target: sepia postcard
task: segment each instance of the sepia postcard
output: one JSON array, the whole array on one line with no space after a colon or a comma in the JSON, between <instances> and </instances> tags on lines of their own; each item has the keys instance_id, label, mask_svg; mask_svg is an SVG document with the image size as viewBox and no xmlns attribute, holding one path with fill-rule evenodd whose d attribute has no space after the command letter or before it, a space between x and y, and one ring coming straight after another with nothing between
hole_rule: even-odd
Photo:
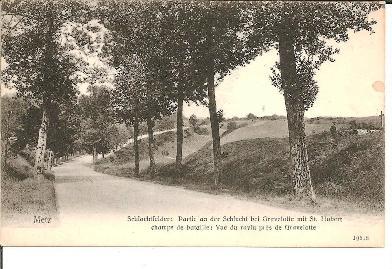
<instances>
[{"instance_id":1,"label":"sepia postcard","mask_svg":"<svg viewBox=\"0 0 392 269\"><path fill-rule=\"evenodd\" d=\"M360 2L356 1L273 1L131 0L2 0L1 7L1 209L0 244L6 246L235 246L258 247L384 247L385 178L384 91L384 3L377 1Z\"/></svg>"}]
</instances>

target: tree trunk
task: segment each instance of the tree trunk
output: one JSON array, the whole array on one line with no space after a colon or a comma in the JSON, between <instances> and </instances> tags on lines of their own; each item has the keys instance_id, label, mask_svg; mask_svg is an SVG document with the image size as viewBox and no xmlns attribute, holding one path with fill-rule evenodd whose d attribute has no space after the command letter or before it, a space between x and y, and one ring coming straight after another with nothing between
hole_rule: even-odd
<instances>
[{"instance_id":1,"label":"tree trunk","mask_svg":"<svg viewBox=\"0 0 392 269\"><path fill-rule=\"evenodd\" d=\"M41 126L39 130L38 141L36 149L35 160L35 164L34 166L36 175L39 175L43 173L45 166L44 159L46 148L47 137L48 125L49 120L47 116L47 113L45 109L43 109Z\"/></svg>"},{"instance_id":2,"label":"tree trunk","mask_svg":"<svg viewBox=\"0 0 392 269\"><path fill-rule=\"evenodd\" d=\"M294 187L294 194L300 199L309 199L315 202L316 197L313 189L308 161L308 156L305 137L304 111L300 109L303 105L296 105L294 101L289 98L285 97L286 101L287 116L289 133L290 152L292 175L292 179Z\"/></svg>"},{"instance_id":3,"label":"tree trunk","mask_svg":"<svg viewBox=\"0 0 392 269\"><path fill-rule=\"evenodd\" d=\"M150 116L147 119L148 134L149 150L150 168L150 177L154 178L156 169L155 162L154 153L155 147L153 129L154 123Z\"/></svg>"},{"instance_id":4,"label":"tree trunk","mask_svg":"<svg viewBox=\"0 0 392 269\"><path fill-rule=\"evenodd\" d=\"M140 161L139 154L139 139L138 141L139 133L139 122L137 110L138 110L137 106L136 105L134 116L135 117L133 125L134 133L133 131L134 144L133 142L134 152L134 175L135 177L139 177L139 170L140 164L139 166Z\"/></svg>"},{"instance_id":5,"label":"tree trunk","mask_svg":"<svg viewBox=\"0 0 392 269\"><path fill-rule=\"evenodd\" d=\"M179 91L178 98L177 118L177 145L176 164L176 168L179 173L182 167L183 149L183 101L184 103L183 97L183 93Z\"/></svg>"},{"instance_id":6,"label":"tree trunk","mask_svg":"<svg viewBox=\"0 0 392 269\"><path fill-rule=\"evenodd\" d=\"M5 137L1 136L2 145L2 149L4 149L4 155L1 159L2 165L1 167L3 167L3 165L7 163L8 157L8 152L10 132L10 125L11 111L8 111L7 116L7 118L2 121L2 128L6 129L5 130Z\"/></svg>"},{"instance_id":7,"label":"tree trunk","mask_svg":"<svg viewBox=\"0 0 392 269\"><path fill-rule=\"evenodd\" d=\"M215 89L214 78L215 74L214 65L213 39L213 19L210 19L207 26L208 30L207 35L207 39L208 45L210 52L208 56L208 60L207 69L208 67L207 75L207 79L208 97L209 101L208 105L210 117L210 121L212 134L213 146L214 172L214 177L213 175L215 185L217 185L221 177L221 150L220 143L219 124L217 116L216 100L215 95Z\"/></svg>"},{"instance_id":8,"label":"tree trunk","mask_svg":"<svg viewBox=\"0 0 392 269\"><path fill-rule=\"evenodd\" d=\"M95 144L93 147L93 164L95 164L97 160L97 152Z\"/></svg>"},{"instance_id":9,"label":"tree trunk","mask_svg":"<svg viewBox=\"0 0 392 269\"><path fill-rule=\"evenodd\" d=\"M49 150L48 153L47 166L47 170L51 170L53 163L53 151Z\"/></svg>"},{"instance_id":10,"label":"tree trunk","mask_svg":"<svg viewBox=\"0 0 392 269\"><path fill-rule=\"evenodd\" d=\"M315 202L316 197L313 189L308 161L308 156L305 139L304 108L302 97L300 90L296 67L296 63L293 38L290 29L286 26L291 24L285 22L279 35L280 72L281 70L282 87L284 94L287 116L289 135L291 170L291 179L293 183L294 193L298 199L309 199Z\"/></svg>"}]
</instances>

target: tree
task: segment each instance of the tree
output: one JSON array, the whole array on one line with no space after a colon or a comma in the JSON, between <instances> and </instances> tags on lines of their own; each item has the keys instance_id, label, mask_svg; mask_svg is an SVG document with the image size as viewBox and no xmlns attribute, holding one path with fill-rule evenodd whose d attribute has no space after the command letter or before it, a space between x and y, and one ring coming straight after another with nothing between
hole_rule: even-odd
<instances>
[{"instance_id":1,"label":"tree","mask_svg":"<svg viewBox=\"0 0 392 269\"><path fill-rule=\"evenodd\" d=\"M176 164L177 170L180 171L182 167L183 151L183 108L184 102L188 103L193 102L197 104L206 104L205 100L207 96L205 84L206 74L204 68L201 68L204 57L204 47L200 46L203 42L204 37L202 31L189 31L189 29L199 29L203 27L204 23L201 16L200 7L198 4L189 2L185 3L174 3L170 2L162 9L162 34L164 37L161 46L165 52L163 55L165 63L162 78L167 80L165 91L177 105L177 141Z\"/></svg>"},{"instance_id":2,"label":"tree","mask_svg":"<svg viewBox=\"0 0 392 269\"><path fill-rule=\"evenodd\" d=\"M80 97L79 104L84 121L83 126L83 139L84 143L87 147L88 151L92 153L94 163L97 159L98 153L104 154L108 153L111 148L114 148L114 145L111 145L111 137L118 134L116 132L115 122L113 118L112 112L108 105L110 101L110 91L107 86L101 86L93 85L88 88L89 95L83 95Z\"/></svg>"},{"instance_id":3,"label":"tree","mask_svg":"<svg viewBox=\"0 0 392 269\"><path fill-rule=\"evenodd\" d=\"M247 116L248 121L249 120L252 120L257 119L257 115L256 117L253 113L249 113Z\"/></svg>"},{"instance_id":4,"label":"tree","mask_svg":"<svg viewBox=\"0 0 392 269\"><path fill-rule=\"evenodd\" d=\"M239 128L237 122L235 121L229 121L229 123L227 125L227 131L228 133L233 131L238 128Z\"/></svg>"},{"instance_id":5,"label":"tree","mask_svg":"<svg viewBox=\"0 0 392 269\"><path fill-rule=\"evenodd\" d=\"M172 113L176 107L172 100L171 96L167 95L164 90L167 86L167 80L162 79L167 72L164 59L165 55L165 51L161 45L164 41L165 36L162 33L162 25L164 5L153 2L149 3L129 2L118 1L116 5L103 3L99 11L104 20L106 26L112 33L114 46L112 47L113 64L116 69L121 69L120 77L124 74L131 79L139 82L138 87L131 87L136 93L122 99L134 97L133 113L133 117L138 119L133 122L138 125L141 120L147 121L149 140L150 175L154 177L155 171L155 165L154 152L155 148L153 134L154 121ZM141 68L142 72L132 73L133 69L128 67L135 63L136 61ZM138 155L136 149L138 140L135 140L135 156ZM129 111L129 102L125 108ZM137 139L137 132L134 132L134 136ZM127 80L122 80L125 84ZM135 171L137 166L135 162Z\"/></svg>"},{"instance_id":6,"label":"tree","mask_svg":"<svg viewBox=\"0 0 392 269\"><path fill-rule=\"evenodd\" d=\"M140 161L139 156L139 143L138 139L140 131L139 129L139 125L141 121L140 114L140 105L142 97L141 88L143 87L144 79L144 74L143 67L136 55L132 55L132 57L124 57L124 55L114 54L117 72L115 78L114 87L110 92L111 96L110 103L113 109L115 118L128 126L133 126L134 167L134 174L137 178L139 174Z\"/></svg>"},{"instance_id":7,"label":"tree","mask_svg":"<svg viewBox=\"0 0 392 269\"><path fill-rule=\"evenodd\" d=\"M254 30L249 39L250 43L257 47L257 38L267 39L271 42L263 42L262 48L269 43L278 49L280 59L273 71L272 82L283 93L286 107L289 133L291 168L291 178L295 195L300 199L309 199L315 202L315 195L311 181L305 137L304 112L313 105L318 91L318 87L314 77L322 64L327 61L334 61L332 56L340 51L333 46L331 41L344 42L349 38L348 32L352 30L356 32L361 30L372 31L372 27L376 22L369 19L368 14L382 7L380 3L360 2L272 2L253 6Z\"/></svg>"},{"instance_id":8,"label":"tree","mask_svg":"<svg viewBox=\"0 0 392 269\"><path fill-rule=\"evenodd\" d=\"M133 133L131 129L129 129L127 125L123 123L118 123L114 124L114 130L113 135L110 136L110 148L113 149L117 149L126 142L128 141L132 134Z\"/></svg>"},{"instance_id":9,"label":"tree","mask_svg":"<svg viewBox=\"0 0 392 269\"><path fill-rule=\"evenodd\" d=\"M47 149L53 152L55 157L67 156L75 151L76 142L79 136L80 126L80 114L76 102L76 97L68 102L60 105L56 108L53 108L48 116L48 129L52 130L47 134ZM41 108L32 105L22 99L14 97L12 103L12 109L11 118L13 122L12 126L12 135L16 137L16 141L13 143L12 148L14 152L17 152L32 145L36 145L38 139L36 135L40 128L41 116ZM8 119L3 122L2 127L6 127Z\"/></svg>"},{"instance_id":10,"label":"tree","mask_svg":"<svg viewBox=\"0 0 392 269\"><path fill-rule=\"evenodd\" d=\"M192 114L189 118L189 123L193 129L194 131L198 126L198 120L196 115L194 114Z\"/></svg>"},{"instance_id":11,"label":"tree","mask_svg":"<svg viewBox=\"0 0 392 269\"><path fill-rule=\"evenodd\" d=\"M7 64L4 74L6 83L12 88L16 88L18 96L22 96L33 105L39 107L41 111L42 118L38 134L35 162L36 176L44 171L44 156L46 149L49 124L49 116L56 107L76 95L75 83L71 78L75 71L75 66L70 59L60 53L58 38L61 26L67 21L81 16L82 9L79 3L71 0L59 1L2 1L2 18L9 21L3 40L3 52Z\"/></svg>"},{"instance_id":12,"label":"tree","mask_svg":"<svg viewBox=\"0 0 392 269\"><path fill-rule=\"evenodd\" d=\"M223 110L221 109L219 110L218 110L216 114L217 114L217 120L219 124L222 124L223 123L225 119L224 117Z\"/></svg>"},{"instance_id":13,"label":"tree","mask_svg":"<svg viewBox=\"0 0 392 269\"><path fill-rule=\"evenodd\" d=\"M80 108L77 102L77 96L69 100L68 102L60 104L55 110L53 110L49 118L50 125L49 126L50 130L52 130L48 135L47 147L54 153L54 157L57 158L64 156L67 160L70 154L74 154L77 148L77 141L80 135L80 127L82 119L81 114Z\"/></svg>"},{"instance_id":14,"label":"tree","mask_svg":"<svg viewBox=\"0 0 392 269\"><path fill-rule=\"evenodd\" d=\"M154 133L153 129L155 125L155 121L161 119L165 116L171 115L176 108L172 102L170 96L165 95L165 93L161 91L160 83L153 80L147 80L146 87L142 89L146 90L144 102L141 112L142 117L146 120L148 129L149 153L150 162L150 166L149 168L151 177L154 177L156 172L156 167L154 154L155 150L155 144ZM156 66L154 63L152 66Z\"/></svg>"},{"instance_id":15,"label":"tree","mask_svg":"<svg viewBox=\"0 0 392 269\"><path fill-rule=\"evenodd\" d=\"M26 103L20 98L5 95L1 97L1 139L2 143L1 145L2 151L2 155L1 157L2 163L6 162L9 156L9 152L11 147L11 142L14 141L13 145L18 144L16 135L22 127L22 119L26 112L28 108Z\"/></svg>"},{"instance_id":16,"label":"tree","mask_svg":"<svg viewBox=\"0 0 392 269\"><path fill-rule=\"evenodd\" d=\"M204 32L205 41L203 44L205 51L204 65L207 73L206 82L207 80L208 105L210 116L211 131L213 143L214 175L215 186L218 183L221 176L221 156L219 124L216 105L215 90L215 86L228 74L235 68L243 65L247 63L262 51L259 47L248 46L247 39L249 24L249 19L248 15L245 11L247 5L241 2L221 2L210 2L207 4L203 4L202 13L202 17L204 21ZM264 44L263 39L260 39L260 44Z\"/></svg>"}]
</instances>

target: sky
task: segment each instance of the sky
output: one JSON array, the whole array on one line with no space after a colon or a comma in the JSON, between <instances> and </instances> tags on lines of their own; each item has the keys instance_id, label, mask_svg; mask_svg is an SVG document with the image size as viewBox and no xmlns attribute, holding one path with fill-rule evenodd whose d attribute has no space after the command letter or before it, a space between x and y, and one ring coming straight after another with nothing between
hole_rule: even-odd
<instances>
[{"instance_id":1,"label":"sky","mask_svg":"<svg viewBox=\"0 0 392 269\"><path fill-rule=\"evenodd\" d=\"M335 62L325 62L316 75L316 80L319 86L319 92L313 107L306 112L305 116L309 117L324 116L367 116L378 115L384 108L384 23L384 8L370 15L378 22L374 27L375 34L364 31L350 34L350 38L348 42L338 44L341 52L334 56ZM277 88L273 87L270 80L271 68L279 58L277 51L273 50L255 58L252 62L245 66L241 66L228 75L224 79L216 88L217 109L223 109L224 116L228 118L235 116L243 117L250 113L260 116L276 114L281 116L286 114L283 97ZM192 105L184 105L184 115L188 117L193 114L199 117L209 117L208 107ZM88 85L81 85L80 92L84 93ZM9 92L2 84L2 94ZM5 64L2 57L1 65L3 69ZM92 57L89 62L96 60Z\"/></svg>"},{"instance_id":2,"label":"sky","mask_svg":"<svg viewBox=\"0 0 392 269\"><path fill-rule=\"evenodd\" d=\"M334 56L335 62L327 62L322 65L316 77L319 87L319 91L315 104L305 113L306 117L329 116L365 116L378 115L384 107L384 10L380 10L370 15L379 22L374 26L375 33L370 35L369 32L363 31L351 34L348 42L339 44L340 53ZM270 69L279 58L277 51L271 51L258 57L246 66L238 68L224 79L216 89L216 96L218 109L223 109L224 117L245 116L250 113L260 116L276 114L281 116L286 114L283 97L277 88L273 87L269 77L271 73ZM194 115L201 117L208 117L208 109L204 107L198 107L194 105L184 106L184 116Z\"/></svg>"}]
</instances>

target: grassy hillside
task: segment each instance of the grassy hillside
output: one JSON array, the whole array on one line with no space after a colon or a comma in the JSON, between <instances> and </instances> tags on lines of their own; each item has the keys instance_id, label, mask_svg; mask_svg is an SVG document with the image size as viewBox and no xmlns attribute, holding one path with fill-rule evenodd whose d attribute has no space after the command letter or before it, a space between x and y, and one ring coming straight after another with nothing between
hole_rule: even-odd
<instances>
[{"instance_id":1,"label":"grassy hillside","mask_svg":"<svg viewBox=\"0 0 392 269\"><path fill-rule=\"evenodd\" d=\"M375 129L381 127L381 121L379 116L370 116L366 117L318 117L310 118L306 119L307 123L320 124L332 124L330 123L335 122L338 124L350 124L355 122L357 124L363 124Z\"/></svg>"},{"instance_id":2,"label":"grassy hillside","mask_svg":"<svg viewBox=\"0 0 392 269\"><path fill-rule=\"evenodd\" d=\"M158 166L158 175L153 181L164 184L179 185L198 190L215 193L220 192L226 192L235 195L269 202L288 207L304 206L292 200L292 187L289 178L289 148L287 136L287 123L285 119L278 118L273 120L258 119L250 120L238 120L236 129L222 132L223 176L222 180L217 188L213 185L212 177L213 171L212 148L209 134L201 135L189 131L185 134L184 147L184 168L181 174L176 174L175 164L176 142L175 131L156 136L156 149L155 154ZM380 212L384 206L384 137L382 131L361 135L354 134L349 130L351 121L376 123L377 117L367 118L316 118L306 122L307 139L311 172L316 193L318 197L320 211L324 212L330 209L334 212L339 209L346 212L369 211ZM114 155L99 161L95 168L101 172L115 175L132 177L133 171L133 150L131 145L119 151ZM329 130L332 122L336 122L340 135L338 149L334 149ZM148 146L146 138L141 144L141 169L148 169ZM227 129L227 122L222 129Z\"/></svg>"},{"instance_id":3,"label":"grassy hillside","mask_svg":"<svg viewBox=\"0 0 392 269\"><path fill-rule=\"evenodd\" d=\"M95 166L95 170L102 172L115 175L124 176L133 176L133 171L134 157L133 144L130 144L104 159L99 160ZM167 164L175 161L176 151L176 133L172 131L163 134L155 135L155 158L157 164ZM183 157L185 157L192 153L196 152L210 140L210 134L198 134L189 129L184 131ZM146 138L141 140L139 144L140 166L141 169L147 169L149 164L148 147L148 140Z\"/></svg>"},{"instance_id":4,"label":"grassy hillside","mask_svg":"<svg viewBox=\"0 0 392 269\"><path fill-rule=\"evenodd\" d=\"M54 184L54 175L46 173L42 179L38 180L33 178L33 168L31 163L24 156L27 154L22 154L8 159L7 164L3 164L1 175L1 212L3 225L16 225L29 226L33 224L34 216L51 217L52 220L56 219L57 213L56 200Z\"/></svg>"},{"instance_id":5,"label":"grassy hillside","mask_svg":"<svg viewBox=\"0 0 392 269\"><path fill-rule=\"evenodd\" d=\"M278 119L276 120L250 120L246 121L246 126L235 130L222 138L221 143L224 144L242 140L267 137L274 138L283 138L288 136L287 119ZM306 134L309 135L320 133L326 131L328 131L332 124L332 120L327 120L319 121L314 120L306 123ZM337 122L337 128L340 129L348 127L348 123L343 122L341 123Z\"/></svg>"},{"instance_id":6,"label":"grassy hillside","mask_svg":"<svg viewBox=\"0 0 392 269\"><path fill-rule=\"evenodd\" d=\"M341 136L337 150L333 149L329 132L308 136L308 147L311 172L316 193L320 201L335 200L333 206L339 206L338 201L350 203L359 210L381 211L384 206L384 137L382 132L373 133L365 135L348 135ZM288 177L289 173L289 155L288 138L256 138L228 143L222 146L223 158L223 177L219 188L233 193L241 193L266 199L275 199L272 197L289 197L292 189L291 183ZM199 151L189 156L186 160L183 175L176 175L173 164L160 167L160 180L167 183L193 186L198 186L202 189L207 190L212 189L213 164L210 145L206 145Z\"/></svg>"}]
</instances>

